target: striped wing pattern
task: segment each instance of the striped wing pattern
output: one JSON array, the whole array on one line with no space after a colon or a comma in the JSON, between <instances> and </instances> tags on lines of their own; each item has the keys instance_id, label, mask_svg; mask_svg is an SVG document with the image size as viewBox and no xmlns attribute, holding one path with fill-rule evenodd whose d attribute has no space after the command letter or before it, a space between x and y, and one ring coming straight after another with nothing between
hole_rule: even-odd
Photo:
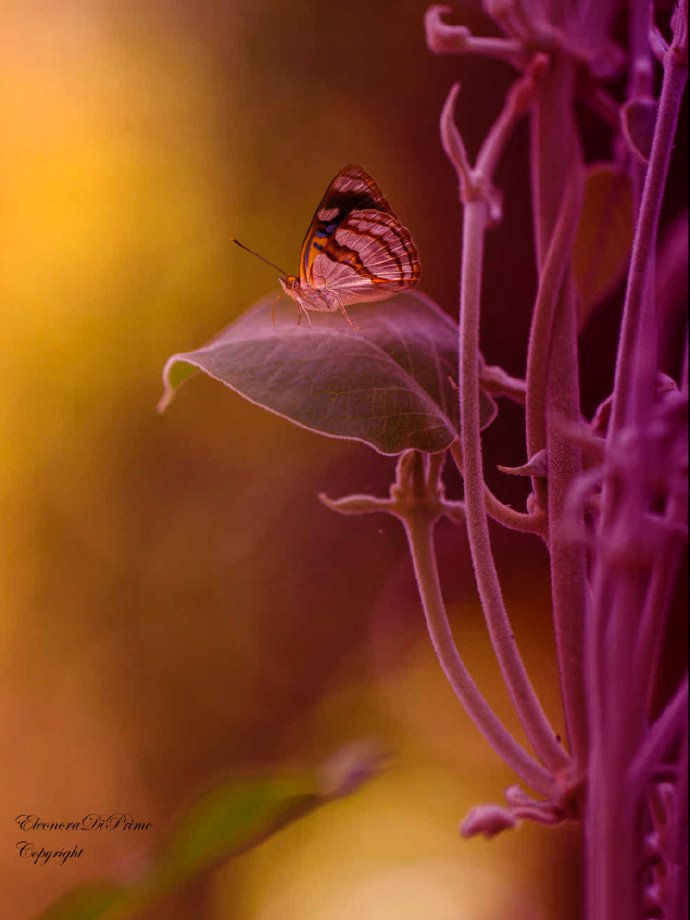
<instances>
[{"instance_id":1,"label":"striped wing pattern","mask_svg":"<svg viewBox=\"0 0 690 920\"><path fill-rule=\"evenodd\" d=\"M385 299L414 285L420 276L419 256L409 231L401 224L375 182L361 167L347 166L333 179L316 211L303 243L300 258L300 287L306 308L323 309L321 292L333 294L342 305Z\"/></svg>"}]
</instances>

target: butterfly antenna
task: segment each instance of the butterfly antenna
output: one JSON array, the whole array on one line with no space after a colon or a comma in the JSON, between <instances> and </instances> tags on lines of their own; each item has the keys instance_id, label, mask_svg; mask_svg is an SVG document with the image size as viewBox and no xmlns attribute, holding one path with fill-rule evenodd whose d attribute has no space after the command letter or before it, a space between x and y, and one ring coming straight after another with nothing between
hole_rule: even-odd
<instances>
[{"instance_id":1,"label":"butterfly antenna","mask_svg":"<svg viewBox=\"0 0 690 920\"><path fill-rule=\"evenodd\" d=\"M265 263L277 270L281 275L288 276L290 273L282 269L258 253L248 247L235 238L232 238L232 242L242 249L253 255Z\"/></svg>"}]
</instances>

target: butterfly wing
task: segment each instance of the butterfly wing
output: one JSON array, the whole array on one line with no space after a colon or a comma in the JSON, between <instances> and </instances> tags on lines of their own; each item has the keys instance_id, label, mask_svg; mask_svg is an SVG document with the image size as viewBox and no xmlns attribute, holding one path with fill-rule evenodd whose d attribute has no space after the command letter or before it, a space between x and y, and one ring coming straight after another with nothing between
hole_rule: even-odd
<instances>
[{"instance_id":1,"label":"butterfly wing","mask_svg":"<svg viewBox=\"0 0 690 920\"><path fill-rule=\"evenodd\" d=\"M386 298L415 284L421 274L418 253L408 230L402 225L373 179L359 166L347 166L333 179L317 209L303 244L300 259L300 280L303 288L332 291L343 305Z\"/></svg>"}]
</instances>

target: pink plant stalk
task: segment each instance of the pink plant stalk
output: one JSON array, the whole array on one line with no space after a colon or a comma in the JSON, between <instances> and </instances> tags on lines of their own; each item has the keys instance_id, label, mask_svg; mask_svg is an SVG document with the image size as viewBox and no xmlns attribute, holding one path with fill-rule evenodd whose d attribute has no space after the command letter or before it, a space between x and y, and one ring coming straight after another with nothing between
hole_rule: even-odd
<instances>
[{"instance_id":1,"label":"pink plant stalk","mask_svg":"<svg viewBox=\"0 0 690 920\"><path fill-rule=\"evenodd\" d=\"M670 44L651 26L648 4L631 0L627 100L620 106L601 84L624 67L626 56L607 37L615 11L613 3L551 4L534 0L487 2L484 7L506 34L504 38L479 38L445 20L448 7L432 6L426 16L427 42L437 54L484 54L510 63L522 72L472 166L453 116L460 88L453 85L441 115L441 143L457 174L463 213L459 323L459 371L460 439L449 448L464 481L464 504L447 502L440 479L443 460L439 455L402 454L389 500L362 496L326 502L341 513L388 511L403 521L432 644L450 685L493 748L540 797L536 799L516 786L506 791L506 806L479 805L463 820L462 834L492 836L528 819L551 825L570 819L584 822L587 920L681 920L687 910L688 675L658 714L651 707L674 590L687 537L687 352L678 382L659 372L657 342L669 337L660 323L675 323L676 317L656 305L654 282L661 207L687 73L687 3L682 0L672 18ZM589 424L581 416L578 371L578 292L572 263L587 178L573 102L578 95L622 137L625 119L656 112L651 94L655 54L664 72L648 158L630 136L619 157L630 178L635 222L613 392ZM492 184L495 170L516 121L527 114L531 125L531 175L538 278L523 386L484 364L479 351L485 233L501 216L501 197ZM489 518L511 529L542 536L550 556L552 608L567 741L565 747L549 723L517 649L491 546ZM499 720L464 666L445 611L433 540L434 523L444 514L465 521L478 591L490 636L507 688L535 754L526 751ZM525 512L504 506L484 484L480 388L525 400L527 464L519 472L531 476L532 490Z\"/></svg>"},{"instance_id":2,"label":"pink plant stalk","mask_svg":"<svg viewBox=\"0 0 690 920\"><path fill-rule=\"evenodd\" d=\"M613 4L510 2L484 4L507 38L482 40L443 20L448 8L432 7L425 18L429 48L439 53L481 53L503 58L524 71L472 168L452 116L457 90L454 86L441 117L442 143L458 174L463 212L459 361L461 444L452 451L464 477L467 528L480 598L504 678L537 757L552 776L547 800L538 802L509 789L507 809L487 805L474 810L463 825L463 833L493 835L524 816L547 822L570 816L584 819L588 920L641 920L646 917L680 918L687 906L687 848L683 843L687 820L687 676L659 715L649 709L686 533L687 477L687 356L679 383L661 386L657 361L658 320L653 285L661 207L687 71L687 3L681 2L673 17L669 44L654 27L649 39L649 4L631 2L628 106L651 92L653 50L661 62L663 77L648 165L633 151L625 151L636 200L636 219L610 413L605 439L594 433L574 436L581 423L577 358L577 296L570 259L581 207L584 170L573 101L585 81L592 99L592 81L607 75L606 61L620 61L606 38L614 12ZM484 235L497 210L491 178L507 132L526 105L530 107L533 211L539 280L527 358L526 427L528 457L545 459L545 478L534 475L528 515L540 519L551 562L552 605L569 753L557 745L515 649L490 545L478 409L480 372L479 335ZM595 473L582 474L582 447L594 449L600 458ZM417 575L422 593L426 574L417 561ZM410 542L414 558L420 554L413 533Z\"/></svg>"}]
</instances>

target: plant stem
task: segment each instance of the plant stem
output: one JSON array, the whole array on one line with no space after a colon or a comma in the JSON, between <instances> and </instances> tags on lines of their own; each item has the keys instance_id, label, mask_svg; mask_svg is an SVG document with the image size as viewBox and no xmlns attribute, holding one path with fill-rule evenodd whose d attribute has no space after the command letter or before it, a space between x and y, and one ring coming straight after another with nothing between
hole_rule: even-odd
<instances>
[{"instance_id":1,"label":"plant stem","mask_svg":"<svg viewBox=\"0 0 690 920\"><path fill-rule=\"evenodd\" d=\"M530 533L545 537L545 518L540 515L520 512L500 501L491 491L488 486L485 486L485 500L487 513L489 517L507 528L521 532ZM451 445L450 451L459 473L463 477L462 451L457 441Z\"/></svg>"},{"instance_id":2,"label":"plant stem","mask_svg":"<svg viewBox=\"0 0 690 920\"><path fill-rule=\"evenodd\" d=\"M569 761L546 717L526 671L515 641L506 610L491 548L485 500L480 424L479 372L479 333L481 282L485 233L489 217L487 201L480 199L466 201L464 211L460 309L459 376L461 435L468 537L476 580L490 636L507 686L526 732L537 754L552 771L562 769Z\"/></svg>"},{"instance_id":3,"label":"plant stem","mask_svg":"<svg viewBox=\"0 0 690 920\"><path fill-rule=\"evenodd\" d=\"M666 54L663 79L653 143L634 237L615 376L613 405L609 430L612 438L629 422L639 422L650 389L649 378L655 368L648 363L656 358L655 350L646 338L654 328L654 307L650 293L650 279L656 251L660 214L681 104L687 77L687 45L684 53L674 43Z\"/></svg>"},{"instance_id":4,"label":"plant stem","mask_svg":"<svg viewBox=\"0 0 690 920\"><path fill-rule=\"evenodd\" d=\"M547 417L548 507L552 602L555 636L567 732L572 752L580 766L586 763L588 743L586 696L584 672L584 636L587 605L586 594L587 577L583 520L569 512L568 497L570 489L581 473L581 452L564 430L566 422L579 422L579 389L576 344L577 338L576 302L572 282L569 278L562 292L555 320L550 365Z\"/></svg>"},{"instance_id":5,"label":"plant stem","mask_svg":"<svg viewBox=\"0 0 690 920\"><path fill-rule=\"evenodd\" d=\"M672 852L673 864L670 868L669 890L670 920L685 920L688 916L688 839L687 835L688 823L688 731L686 723L681 749L676 789L675 825L673 829Z\"/></svg>"},{"instance_id":6,"label":"plant stem","mask_svg":"<svg viewBox=\"0 0 690 920\"><path fill-rule=\"evenodd\" d=\"M580 448L563 430L580 422L575 297L566 259L577 227L582 191L582 169L579 137L573 116L574 73L571 61L555 56L538 95L532 118L532 151L533 205L537 258L541 282L530 337L527 410L528 428L528 450L530 455L547 446L547 499L553 617L566 726L570 747L580 767L585 765L588 745L587 710L584 670L584 633L587 607L585 548L581 538L582 518L567 513L567 494L581 472ZM539 496L543 499L543 484L534 482Z\"/></svg>"},{"instance_id":7,"label":"plant stem","mask_svg":"<svg viewBox=\"0 0 690 920\"><path fill-rule=\"evenodd\" d=\"M686 675L676 692L650 730L643 744L639 750L630 768L630 787L639 793L644 785L648 781L652 771L667 752L670 746L681 732L687 720L688 694L688 676Z\"/></svg>"},{"instance_id":8,"label":"plant stem","mask_svg":"<svg viewBox=\"0 0 690 920\"><path fill-rule=\"evenodd\" d=\"M554 233L550 241L540 277L530 331L527 361L526 436L527 454L528 460L546 447L546 417L547 385L553 325L564 277L571 258L573 243L577 229L581 206L582 188L579 175L573 174L566 187ZM532 487L542 506L546 507L546 483L533 476Z\"/></svg>"},{"instance_id":9,"label":"plant stem","mask_svg":"<svg viewBox=\"0 0 690 920\"><path fill-rule=\"evenodd\" d=\"M661 543L655 555L651 571L649 583L641 615L634 660L634 673L636 685L648 687L646 701L648 710L652 699L667 622L683 554L683 541L678 537L670 535ZM685 519L686 511L685 504L678 495L671 495L668 501L666 520L669 524L680 523Z\"/></svg>"},{"instance_id":10,"label":"plant stem","mask_svg":"<svg viewBox=\"0 0 690 920\"><path fill-rule=\"evenodd\" d=\"M659 111L634 239L617 361L608 442L609 469L604 484L603 505L599 533L599 555L594 577L594 598L588 636L588 670L592 755L590 760L587 816L588 920L624 920L639 915L636 869L641 837L635 815L640 803L639 775L629 771L644 736L644 706L648 693L633 682L638 670L632 668L638 622L653 585L648 583L649 567L623 561L622 553L629 549L649 507L649 472L650 448L641 435L653 401L656 358L654 310L649 294L656 249L659 217L682 94L687 74L687 47L682 26L666 56ZM627 468L621 473L615 464L616 453L622 450L622 430L630 424L637 436L628 449ZM655 611L656 628L663 628L662 619L666 611Z\"/></svg>"},{"instance_id":11,"label":"plant stem","mask_svg":"<svg viewBox=\"0 0 690 920\"><path fill-rule=\"evenodd\" d=\"M571 64L562 58L553 55L550 62L549 72L541 87L531 119L531 183L533 199L532 205L537 265L540 277L562 205L565 181L570 175L573 162L573 154L579 145L571 110L574 77Z\"/></svg>"},{"instance_id":12,"label":"plant stem","mask_svg":"<svg viewBox=\"0 0 690 920\"><path fill-rule=\"evenodd\" d=\"M433 541L434 522L427 516L411 515L402 519L405 528L419 592L431 640L445 676L470 717L498 754L527 783L537 792L549 794L552 784L551 775L518 744L496 715L476 686L458 652L454 642L442 595Z\"/></svg>"}]
</instances>

